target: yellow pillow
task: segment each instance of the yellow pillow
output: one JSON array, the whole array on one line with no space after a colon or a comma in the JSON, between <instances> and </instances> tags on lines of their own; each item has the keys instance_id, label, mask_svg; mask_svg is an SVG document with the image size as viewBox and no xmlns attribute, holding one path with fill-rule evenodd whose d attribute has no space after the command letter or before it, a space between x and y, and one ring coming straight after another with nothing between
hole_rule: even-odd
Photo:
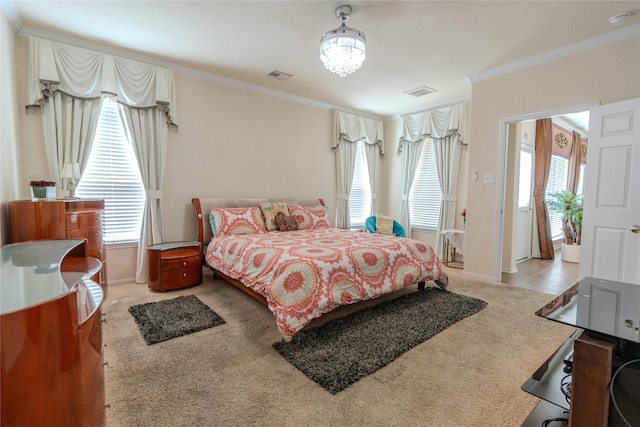
<instances>
[{"instance_id":1,"label":"yellow pillow","mask_svg":"<svg viewBox=\"0 0 640 427\"><path fill-rule=\"evenodd\" d=\"M376 217L376 231L381 234L393 235L393 219L390 217L378 214Z\"/></svg>"}]
</instances>

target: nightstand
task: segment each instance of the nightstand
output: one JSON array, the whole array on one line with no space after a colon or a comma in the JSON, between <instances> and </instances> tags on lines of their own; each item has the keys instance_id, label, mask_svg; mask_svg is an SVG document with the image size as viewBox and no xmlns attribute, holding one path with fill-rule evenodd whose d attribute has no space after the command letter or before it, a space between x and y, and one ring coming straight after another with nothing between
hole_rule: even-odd
<instances>
[{"instance_id":1,"label":"nightstand","mask_svg":"<svg viewBox=\"0 0 640 427\"><path fill-rule=\"evenodd\" d=\"M202 280L202 259L201 246L199 242L193 242L185 241L183 242L170 242L151 245L147 247L148 265L148 286L151 290L163 292L169 290L182 288L194 285L200 284Z\"/></svg>"}]
</instances>

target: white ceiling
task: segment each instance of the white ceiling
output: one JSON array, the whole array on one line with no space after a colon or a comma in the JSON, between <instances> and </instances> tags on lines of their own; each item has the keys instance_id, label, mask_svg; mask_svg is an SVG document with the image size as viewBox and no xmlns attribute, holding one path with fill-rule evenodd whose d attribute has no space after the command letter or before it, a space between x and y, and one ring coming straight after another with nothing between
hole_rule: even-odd
<instances>
[{"instance_id":1,"label":"white ceiling","mask_svg":"<svg viewBox=\"0 0 640 427\"><path fill-rule=\"evenodd\" d=\"M36 35L85 46L100 45L135 58L141 55L161 65L169 65L178 71L235 86L309 103L382 117L418 111L471 99L470 82L609 41L640 34L640 1L352 1L77 1L1 0L4 12L19 35ZM348 26L362 30L367 36L367 57L361 69L346 77L339 77L325 70L319 58L319 40L323 33L340 25L334 14L335 7L347 3L354 9ZM436 89L436 93L417 98L402 93L423 85ZM633 13L626 23L616 27L607 21L611 16L629 11ZM265 76L274 70L292 74L292 79L282 82Z\"/></svg>"}]
</instances>

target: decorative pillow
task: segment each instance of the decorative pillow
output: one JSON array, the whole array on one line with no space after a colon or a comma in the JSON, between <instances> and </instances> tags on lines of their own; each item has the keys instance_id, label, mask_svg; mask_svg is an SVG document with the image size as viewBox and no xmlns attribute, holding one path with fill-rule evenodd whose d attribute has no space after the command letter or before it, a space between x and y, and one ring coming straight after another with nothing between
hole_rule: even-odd
<instances>
[{"instance_id":1,"label":"decorative pillow","mask_svg":"<svg viewBox=\"0 0 640 427\"><path fill-rule=\"evenodd\" d=\"M282 202L277 202L273 203L269 202L267 203L263 203L259 206L264 216L266 226L267 230L272 231L277 229L275 222L275 218L278 213L283 213L283 215L288 216L289 214L286 203Z\"/></svg>"},{"instance_id":2,"label":"decorative pillow","mask_svg":"<svg viewBox=\"0 0 640 427\"><path fill-rule=\"evenodd\" d=\"M298 226L297 221L295 216L287 215L286 217L281 211L275 216L275 221L278 231L292 231L297 230Z\"/></svg>"},{"instance_id":3,"label":"decorative pillow","mask_svg":"<svg viewBox=\"0 0 640 427\"><path fill-rule=\"evenodd\" d=\"M325 207L321 205L313 206L315 207L299 206L289 206L289 214L297 219L298 230L303 230L325 228L330 228L331 226L329 220L328 213Z\"/></svg>"},{"instance_id":4,"label":"decorative pillow","mask_svg":"<svg viewBox=\"0 0 640 427\"><path fill-rule=\"evenodd\" d=\"M268 232L267 231L260 207L248 207L244 208L211 208L209 216L211 224L212 232L214 236L222 236L236 234L255 234Z\"/></svg>"},{"instance_id":5,"label":"decorative pillow","mask_svg":"<svg viewBox=\"0 0 640 427\"><path fill-rule=\"evenodd\" d=\"M376 231L381 234L389 235L393 235L393 218L383 215L377 214L376 217Z\"/></svg>"}]
</instances>

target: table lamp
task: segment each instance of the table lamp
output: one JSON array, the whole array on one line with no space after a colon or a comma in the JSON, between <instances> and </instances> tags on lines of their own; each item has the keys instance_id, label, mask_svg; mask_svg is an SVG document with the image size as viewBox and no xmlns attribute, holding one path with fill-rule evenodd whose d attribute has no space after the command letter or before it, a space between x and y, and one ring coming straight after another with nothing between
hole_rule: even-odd
<instances>
[{"instance_id":1,"label":"table lamp","mask_svg":"<svg viewBox=\"0 0 640 427\"><path fill-rule=\"evenodd\" d=\"M78 163L65 162L64 165L61 176L61 178L65 178L68 179L68 184L67 189L69 193L66 199L76 199L75 195L75 191L79 180L81 176Z\"/></svg>"}]
</instances>

